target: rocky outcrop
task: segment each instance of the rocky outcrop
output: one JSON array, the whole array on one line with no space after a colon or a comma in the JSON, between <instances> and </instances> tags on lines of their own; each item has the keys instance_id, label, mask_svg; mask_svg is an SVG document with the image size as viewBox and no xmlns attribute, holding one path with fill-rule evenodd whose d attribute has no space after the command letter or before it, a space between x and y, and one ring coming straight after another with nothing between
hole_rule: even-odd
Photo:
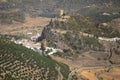
<instances>
[{"instance_id":1,"label":"rocky outcrop","mask_svg":"<svg viewBox=\"0 0 120 80\"><path fill-rule=\"evenodd\" d=\"M41 37L39 37L39 41L46 40L47 42L47 46L57 48L62 49L66 56L67 54L67 56L70 55L68 56L75 54L81 53L81 51L87 51L92 50L103 51L104 49L104 47L93 37L82 36L79 32L75 32L71 30L72 31L63 28L67 27L65 26L69 27L70 26L63 24L65 25L62 25L63 23L56 24L56 22L53 22L51 23L43 29ZM64 32L62 32L62 29L64 29Z\"/></svg>"},{"instance_id":2,"label":"rocky outcrop","mask_svg":"<svg viewBox=\"0 0 120 80\"><path fill-rule=\"evenodd\" d=\"M120 33L120 18L116 18L118 19L114 19L109 23L110 25L110 27L114 28L114 29L119 31Z\"/></svg>"}]
</instances>

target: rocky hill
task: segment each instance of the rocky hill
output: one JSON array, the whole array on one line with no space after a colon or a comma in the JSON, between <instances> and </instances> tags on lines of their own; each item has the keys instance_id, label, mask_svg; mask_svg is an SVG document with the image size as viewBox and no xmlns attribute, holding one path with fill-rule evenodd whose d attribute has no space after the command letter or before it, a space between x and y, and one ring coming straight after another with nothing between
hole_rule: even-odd
<instances>
[{"instance_id":1,"label":"rocky hill","mask_svg":"<svg viewBox=\"0 0 120 80\"><path fill-rule=\"evenodd\" d=\"M46 0L33 0L35 1L29 0L23 0L23 4L24 3L28 6L26 7L30 9L28 10L32 10L32 8L35 12L42 13L46 13L44 12L48 13L48 12L52 13L54 12L55 14L56 10L60 9L64 9L66 12L67 13L81 13L86 14L90 12L94 12L92 11L96 12L107 11L105 12L110 11L119 11L120 7L119 9L119 5L120 1L118 0L48 0L50 1Z\"/></svg>"},{"instance_id":2,"label":"rocky hill","mask_svg":"<svg viewBox=\"0 0 120 80\"><path fill-rule=\"evenodd\" d=\"M31 0L1 0L0 3L0 23L4 24L5 23L9 24L15 21L20 22L24 22L24 14L30 14L32 16L36 17L40 16L49 17L54 17L58 16L58 11L61 9L65 10L65 14L70 14L68 15L75 14L79 14L92 16L96 17L97 16L101 13L107 12L114 13L119 13L120 7L119 8L120 1L118 0L48 0L50 1L46 0L33 0L35 1ZM104 19L104 16L103 17Z\"/></svg>"},{"instance_id":3,"label":"rocky hill","mask_svg":"<svg viewBox=\"0 0 120 80\"><path fill-rule=\"evenodd\" d=\"M58 48L62 49L64 54L63 53L62 56L64 55L64 57L69 56L71 56L75 54L80 54L85 51L93 50L98 51L103 51L105 50L104 45L100 43L98 37L107 37L111 38L116 37L120 37L120 33L118 28L116 26L116 28L108 23L102 23L96 20L89 17L87 17L79 15L74 15L76 16L71 16L71 18L66 21L67 22L57 20L53 21L52 21L43 29L42 34L38 41L45 40L47 41L47 46L52 46L50 47ZM57 54L61 55L62 54L60 53ZM110 22L113 23L113 22L114 21Z\"/></svg>"}]
</instances>

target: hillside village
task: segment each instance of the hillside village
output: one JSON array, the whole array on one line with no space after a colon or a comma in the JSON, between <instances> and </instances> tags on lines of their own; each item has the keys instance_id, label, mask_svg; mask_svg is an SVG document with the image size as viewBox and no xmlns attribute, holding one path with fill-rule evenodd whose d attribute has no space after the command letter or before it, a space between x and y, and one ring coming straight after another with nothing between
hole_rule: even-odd
<instances>
[{"instance_id":1,"label":"hillside village","mask_svg":"<svg viewBox=\"0 0 120 80\"><path fill-rule=\"evenodd\" d=\"M15 41L14 36L11 41L12 41L17 44L21 44L27 48L32 49L34 51L38 51L36 52L42 53L41 47L41 43L40 42L36 42L40 36L35 36L31 37L31 39L26 39L16 40ZM47 55L50 55L55 53L59 51L62 52L64 52L60 49L56 49L52 47L49 47L45 46L45 52L47 52L49 50L51 51L48 53L44 53ZM98 40L103 41L113 42L120 41L120 38L114 37L116 38L108 38L98 37ZM33 37L34 37L34 38L33 39ZM42 55L42 54L41 53L41 55Z\"/></svg>"},{"instance_id":2,"label":"hillside village","mask_svg":"<svg viewBox=\"0 0 120 80\"><path fill-rule=\"evenodd\" d=\"M12 39L11 41L12 41L17 44L24 46L29 49L31 49L36 52L39 52L41 56L42 55L46 55L47 57L47 55L51 55L59 51L62 52L62 50L60 49L56 49L52 47L46 47L48 46L45 47L44 54L42 54L43 50L41 48L41 43L40 42L36 42L32 40L26 39L16 40Z\"/></svg>"}]
</instances>

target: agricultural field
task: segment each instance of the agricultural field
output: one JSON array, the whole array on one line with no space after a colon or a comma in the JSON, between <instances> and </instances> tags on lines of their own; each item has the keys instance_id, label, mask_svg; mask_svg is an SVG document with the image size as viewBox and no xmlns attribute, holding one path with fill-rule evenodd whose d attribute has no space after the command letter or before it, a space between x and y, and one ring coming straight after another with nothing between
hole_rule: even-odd
<instances>
[{"instance_id":1,"label":"agricultural field","mask_svg":"<svg viewBox=\"0 0 120 80\"><path fill-rule=\"evenodd\" d=\"M106 72L100 75L100 77L104 80L119 80L120 78L120 67L116 67L112 68L109 72Z\"/></svg>"},{"instance_id":2,"label":"agricultural field","mask_svg":"<svg viewBox=\"0 0 120 80\"><path fill-rule=\"evenodd\" d=\"M78 79L79 78L83 78L83 80L119 80L120 78L119 74L120 76L120 67L114 67L112 68L108 71L106 71L106 68L98 68L88 69L84 69L82 70L77 72Z\"/></svg>"},{"instance_id":3,"label":"agricultural field","mask_svg":"<svg viewBox=\"0 0 120 80\"><path fill-rule=\"evenodd\" d=\"M34 79L38 80L40 79L44 80L42 79L49 80L55 80L59 78L61 78L65 80L66 80L70 71L69 70L68 66L64 64L60 63L57 62L53 60L49 57L46 57L42 56L38 53L26 48L21 45L18 45L10 41L9 41L8 37L10 36L0 36L1 37L0 40L0 79L4 80L8 80L13 79L11 80L22 79L29 79L34 80Z\"/></svg>"}]
</instances>

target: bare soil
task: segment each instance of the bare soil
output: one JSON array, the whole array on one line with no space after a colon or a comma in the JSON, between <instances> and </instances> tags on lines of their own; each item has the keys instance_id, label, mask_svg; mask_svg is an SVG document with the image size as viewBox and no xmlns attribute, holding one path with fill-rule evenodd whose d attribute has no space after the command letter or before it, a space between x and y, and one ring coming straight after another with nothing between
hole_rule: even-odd
<instances>
[{"instance_id":1,"label":"bare soil","mask_svg":"<svg viewBox=\"0 0 120 80\"><path fill-rule=\"evenodd\" d=\"M105 59L107 57L107 53L103 52L89 51L84 53L83 53L80 55L73 56L71 59L67 59L52 55L51 56L52 58L59 62L61 62L66 64L71 68L69 69L73 70L78 67L81 66L87 67L90 66L88 67L95 66L107 66L108 65Z\"/></svg>"},{"instance_id":2,"label":"bare soil","mask_svg":"<svg viewBox=\"0 0 120 80\"><path fill-rule=\"evenodd\" d=\"M3 34L7 34L18 35L22 36L20 35L25 35L30 32L35 33L39 32L40 33L42 31L43 27L47 25L48 23L49 25L49 23L51 19L52 18L40 17L31 17L28 15L26 15L25 18L25 22L23 23L21 23L13 21L13 24L1 25L0 26L0 33Z\"/></svg>"}]
</instances>

